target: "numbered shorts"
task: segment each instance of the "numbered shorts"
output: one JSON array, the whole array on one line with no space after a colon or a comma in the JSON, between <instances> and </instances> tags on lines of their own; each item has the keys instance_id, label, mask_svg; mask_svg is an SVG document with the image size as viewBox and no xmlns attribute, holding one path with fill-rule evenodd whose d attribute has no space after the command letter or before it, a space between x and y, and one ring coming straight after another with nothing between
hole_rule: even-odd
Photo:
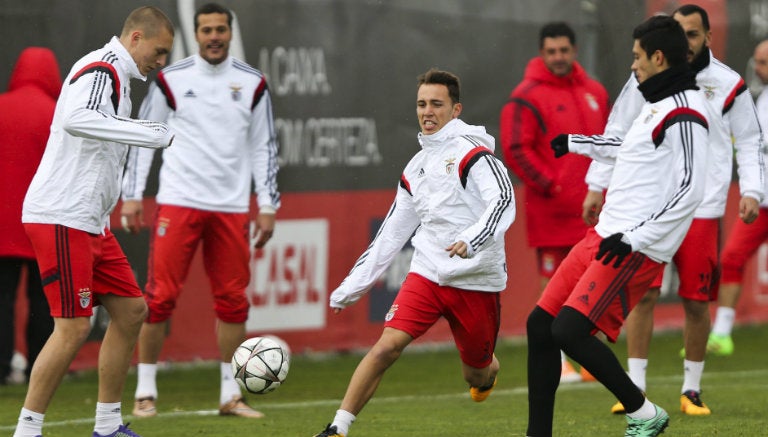
<instances>
[{"instance_id":1,"label":"numbered shorts","mask_svg":"<svg viewBox=\"0 0 768 437\"><path fill-rule=\"evenodd\" d=\"M422 335L443 316L448 322L462 361L469 366L477 368L484 368L491 364L500 324L500 303L499 292L490 292L470 291L447 286L441 286L415 273L409 273L402 285L392 306L385 317L385 326L397 329L407 333L415 339Z\"/></svg>"},{"instance_id":2,"label":"numbered shorts","mask_svg":"<svg viewBox=\"0 0 768 437\"><path fill-rule=\"evenodd\" d=\"M209 280L214 299L214 310L219 320L229 323L241 323L247 320L249 306L245 292L250 280L249 259L250 259L248 213L228 213L208 211L171 205L158 205L150 242L150 253L148 263L148 278L145 295L149 311L147 322L152 323L163 322L171 316L181 292L198 245L202 241L203 264Z\"/></svg>"},{"instance_id":3,"label":"numbered shorts","mask_svg":"<svg viewBox=\"0 0 768 437\"><path fill-rule=\"evenodd\" d=\"M721 282L725 284L739 284L742 282L745 266L748 260L752 257L759 247L768 237L768 209L764 208L760 208L758 217L752 224L746 224L739 219L735 221L731 232L727 240L720 259L722 272L721 277Z\"/></svg>"},{"instance_id":4,"label":"numbered shorts","mask_svg":"<svg viewBox=\"0 0 768 437\"><path fill-rule=\"evenodd\" d=\"M570 252L544 290L537 305L555 317L563 306L569 306L586 316L600 331L604 332L610 341L615 342L627 316L644 294L651 282L663 268L663 264L655 262L639 252L634 252L627 256L617 268L613 267L614 261L606 265L595 259L602 238L591 227L584 238Z\"/></svg>"},{"instance_id":5,"label":"numbered shorts","mask_svg":"<svg viewBox=\"0 0 768 437\"><path fill-rule=\"evenodd\" d=\"M677 293L681 298L698 301L716 301L718 295L720 274L718 263L720 219L703 219L695 218L692 223L681 245L672 260L676 267L679 275L680 283ZM661 288L663 275L663 269L652 283L650 288Z\"/></svg>"},{"instance_id":6,"label":"numbered shorts","mask_svg":"<svg viewBox=\"0 0 768 437\"><path fill-rule=\"evenodd\" d=\"M39 267L43 287L53 317L69 318L80 317L90 317L93 313L92 307L98 304L98 295L111 294L127 297L141 297L141 293L127 259L113 234L108 228L103 235L90 233L60 225L48 224L23 224L32 243Z\"/></svg>"}]
</instances>

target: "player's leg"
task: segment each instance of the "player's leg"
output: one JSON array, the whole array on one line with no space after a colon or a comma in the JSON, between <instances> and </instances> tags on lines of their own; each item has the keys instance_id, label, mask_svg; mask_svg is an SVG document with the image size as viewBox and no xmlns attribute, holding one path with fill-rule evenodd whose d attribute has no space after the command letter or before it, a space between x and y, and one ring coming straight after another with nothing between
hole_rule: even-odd
<instances>
[{"instance_id":1,"label":"player's leg","mask_svg":"<svg viewBox=\"0 0 768 437\"><path fill-rule=\"evenodd\" d=\"M448 322L461 357L463 377L470 387L470 397L477 402L484 401L490 394L496 383L496 379L500 366L499 362L494 353L500 324L500 293L471 291L444 286L435 297L440 300L444 316Z\"/></svg>"},{"instance_id":2,"label":"player's leg","mask_svg":"<svg viewBox=\"0 0 768 437\"><path fill-rule=\"evenodd\" d=\"M16 295L22 266L22 262L19 258L2 257L0 260L0 385L4 385L11 371L11 362L15 348L15 320L14 315L15 311Z\"/></svg>"},{"instance_id":3,"label":"player's leg","mask_svg":"<svg viewBox=\"0 0 768 437\"><path fill-rule=\"evenodd\" d=\"M340 407L337 411L334 420L320 433L315 436L330 437L347 435L350 426L357 416L374 394L385 372L400 356L402 352L412 341L425 333L441 316L441 310L434 295L439 288L437 284L417 275L409 272L385 318L384 329L381 336L360 362L352 375Z\"/></svg>"},{"instance_id":4,"label":"player's leg","mask_svg":"<svg viewBox=\"0 0 768 437\"><path fill-rule=\"evenodd\" d=\"M601 239L591 227L586 235L571 251L560 265L540 297L535 308L529 315L526 322L528 355L527 368L529 413L527 435L551 435L554 415L555 394L560 381L561 359L560 349L552 337L552 324L554 317L560 310L594 256L593 250Z\"/></svg>"},{"instance_id":5,"label":"player's leg","mask_svg":"<svg viewBox=\"0 0 768 437\"><path fill-rule=\"evenodd\" d=\"M149 313L141 328L138 345L139 364L137 370L138 377L133 414L140 417L153 416L157 414L155 404L158 394L156 379L157 365L169 327L168 320L173 311L189 270L189 266L197 248L202 230L202 224L195 209L159 204L150 238L150 248L148 262L148 277L144 296L147 303Z\"/></svg>"},{"instance_id":6,"label":"player's leg","mask_svg":"<svg viewBox=\"0 0 768 437\"><path fill-rule=\"evenodd\" d=\"M536 247L537 260L540 282L540 290L543 291L546 287L559 266L570 251L571 247ZM577 371L574 367L568 360L565 354L561 350L561 370L560 383L568 383L579 382L583 380L583 376L587 376L587 380L593 380L590 374L582 375L580 371Z\"/></svg>"},{"instance_id":7,"label":"player's leg","mask_svg":"<svg viewBox=\"0 0 768 437\"><path fill-rule=\"evenodd\" d=\"M552 326L552 335L558 345L570 356L587 369L625 406L627 413L627 433L647 430L660 431L668 425L669 417L664 410L647 400L644 395L625 372L610 348L594 336L597 330L602 331L611 342L616 341L625 318L645 293L652 282L664 266L639 253L633 253L616 268L593 259L556 317Z\"/></svg>"},{"instance_id":8,"label":"player's leg","mask_svg":"<svg viewBox=\"0 0 768 437\"><path fill-rule=\"evenodd\" d=\"M131 435L130 430L126 431L122 421L122 409L121 402L127 374L142 324L147 314L147 307L128 261L114 235L108 229L104 236L95 236L100 242L101 253L94 267L93 291L98 301L108 313L110 318L99 352L99 389L96 407L96 418L93 436L107 436L121 429L127 435Z\"/></svg>"},{"instance_id":9,"label":"player's leg","mask_svg":"<svg viewBox=\"0 0 768 437\"><path fill-rule=\"evenodd\" d=\"M717 295L718 261L717 257L718 249L719 219L694 219L684 240L674 257L674 261L677 266L680 279L678 294L682 299L685 315L684 336L685 358L683 365L684 371L684 379L680 399L682 412L691 415L709 415L711 410L700 400L701 386L701 379L703 371L707 340L710 332L710 323L709 302L715 300Z\"/></svg>"},{"instance_id":10,"label":"player's leg","mask_svg":"<svg viewBox=\"0 0 768 437\"><path fill-rule=\"evenodd\" d=\"M735 319L736 306L741 294L744 269L747 262L754 254L762 243L768 238L768 209L761 207L757 220L750 224L746 224L739 220L735 222L720 258L722 271L718 297L718 305L712 330L708 340L707 352L716 355L727 356L733 354L734 346L731 334Z\"/></svg>"},{"instance_id":11,"label":"player's leg","mask_svg":"<svg viewBox=\"0 0 768 437\"><path fill-rule=\"evenodd\" d=\"M249 306L245 292L250 280L249 260L250 260L248 214L206 212L202 237L203 243L203 262L210 282L214 300L214 310L217 316L217 339L220 355L220 386L219 411L221 415L232 415L251 418L260 418L264 415L247 405L242 395L240 387L232 377L231 366L231 359L236 349L245 339L246 332L245 325L248 315Z\"/></svg>"},{"instance_id":12,"label":"player's leg","mask_svg":"<svg viewBox=\"0 0 768 437\"><path fill-rule=\"evenodd\" d=\"M89 317L92 313L92 276L93 256L90 243L92 237L87 233L57 225L25 224L25 228L35 251L42 275L45 293L51 307L51 313L54 318L54 330L43 347L32 369L27 393L14 436L40 434L45 413L54 394L91 329Z\"/></svg>"},{"instance_id":13,"label":"player's leg","mask_svg":"<svg viewBox=\"0 0 768 437\"><path fill-rule=\"evenodd\" d=\"M36 261L27 261L27 280L28 318L26 333L28 366L26 370L26 375L28 380L31 368L43 346L53 330L54 323L50 313L50 308L44 293L39 270L38 265Z\"/></svg>"},{"instance_id":14,"label":"player's leg","mask_svg":"<svg viewBox=\"0 0 768 437\"><path fill-rule=\"evenodd\" d=\"M661 271L644 295L628 315L624 325L626 337L628 354L627 365L629 377L642 392L646 393L646 371L648 364L648 357L653 331L653 314L654 308L660 294L660 287L662 276ZM617 401L611 408L611 414L625 414L625 408L621 402Z\"/></svg>"}]
</instances>

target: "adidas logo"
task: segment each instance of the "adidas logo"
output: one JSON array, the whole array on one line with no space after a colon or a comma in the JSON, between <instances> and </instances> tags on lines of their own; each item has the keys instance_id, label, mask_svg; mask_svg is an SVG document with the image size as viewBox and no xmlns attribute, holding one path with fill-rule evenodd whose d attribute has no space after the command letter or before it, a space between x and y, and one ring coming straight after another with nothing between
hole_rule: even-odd
<instances>
[{"instance_id":1,"label":"adidas logo","mask_svg":"<svg viewBox=\"0 0 768 437\"><path fill-rule=\"evenodd\" d=\"M192 89L189 89L184 95L184 97L188 97L195 98L196 96L196 95Z\"/></svg>"},{"instance_id":2,"label":"adidas logo","mask_svg":"<svg viewBox=\"0 0 768 437\"><path fill-rule=\"evenodd\" d=\"M111 413L121 413L121 408L119 407L113 409L112 408Z\"/></svg>"},{"instance_id":3,"label":"adidas logo","mask_svg":"<svg viewBox=\"0 0 768 437\"><path fill-rule=\"evenodd\" d=\"M425 176L425 170L422 168L421 168L418 173L417 177L421 177Z\"/></svg>"},{"instance_id":4,"label":"adidas logo","mask_svg":"<svg viewBox=\"0 0 768 437\"><path fill-rule=\"evenodd\" d=\"M578 300L581 302L585 304L588 304L589 302L588 296L589 295L585 294L580 296L579 295Z\"/></svg>"},{"instance_id":5,"label":"adidas logo","mask_svg":"<svg viewBox=\"0 0 768 437\"><path fill-rule=\"evenodd\" d=\"M22 420L28 422L32 422L34 419L33 420L32 416L25 416L27 417L23 417Z\"/></svg>"}]
</instances>

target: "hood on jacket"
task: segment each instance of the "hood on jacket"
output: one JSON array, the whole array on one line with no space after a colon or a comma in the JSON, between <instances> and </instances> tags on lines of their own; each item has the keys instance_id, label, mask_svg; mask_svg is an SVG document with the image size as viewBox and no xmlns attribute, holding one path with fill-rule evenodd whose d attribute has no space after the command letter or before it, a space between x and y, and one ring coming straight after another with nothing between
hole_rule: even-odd
<instances>
[{"instance_id":1,"label":"hood on jacket","mask_svg":"<svg viewBox=\"0 0 768 437\"><path fill-rule=\"evenodd\" d=\"M29 47L22 51L13 69L8 87L9 92L25 86L34 86L41 89L55 100L58 98L62 85L62 81L59 66L53 51L47 48L39 47Z\"/></svg>"},{"instance_id":2,"label":"hood on jacket","mask_svg":"<svg viewBox=\"0 0 768 437\"><path fill-rule=\"evenodd\" d=\"M430 135L418 134L418 139L422 147L433 145L438 146L451 139L460 136L468 136L492 151L495 151L495 141L494 137L488 134L483 126L469 125L456 117L447 123L437 132Z\"/></svg>"},{"instance_id":3,"label":"hood on jacket","mask_svg":"<svg viewBox=\"0 0 768 437\"><path fill-rule=\"evenodd\" d=\"M578 62L574 61L572 65L572 70L567 76L558 76L554 74L549 70L541 57L538 56L531 59L526 67L524 74L525 79L548 83L558 86L569 86L574 83L582 83L587 79L587 75L585 71Z\"/></svg>"}]
</instances>

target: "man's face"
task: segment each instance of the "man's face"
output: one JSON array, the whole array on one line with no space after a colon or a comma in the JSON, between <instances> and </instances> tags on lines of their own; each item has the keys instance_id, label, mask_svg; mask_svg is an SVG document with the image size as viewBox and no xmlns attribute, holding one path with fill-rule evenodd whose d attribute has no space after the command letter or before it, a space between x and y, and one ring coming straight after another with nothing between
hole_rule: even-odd
<instances>
[{"instance_id":1,"label":"man's face","mask_svg":"<svg viewBox=\"0 0 768 437\"><path fill-rule=\"evenodd\" d=\"M161 68L167 63L167 57L170 52L173 45L173 37L167 29L161 28L153 38L146 38L143 32L135 31L132 36L131 42L131 46L129 50L142 75L146 75L156 68Z\"/></svg>"},{"instance_id":2,"label":"man's face","mask_svg":"<svg viewBox=\"0 0 768 437\"><path fill-rule=\"evenodd\" d=\"M457 117L461 111L461 103L452 103L450 98L447 86L440 84L423 84L418 88L417 97L417 116L422 134L429 135L438 132L441 128L451 120Z\"/></svg>"},{"instance_id":3,"label":"man's face","mask_svg":"<svg viewBox=\"0 0 768 437\"><path fill-rule=\"evenodd\" d=\"M755 49L753 57L754 61L754 70L756 75L760 80L764 84L768 84L768 42L761 42Z\"/></svg>"},{"instance_id":4,"label":"man's face","mask_svg":"<svg viewBox=\"0 0 768 437\"><path fill-rule=\"evenodd\" d=\"M540 54L547 68L556 76L564 76L570 73L572 69L572 65L576 58L576 48L570 42L568 36L559 36L554 38L548 37L544 38L540 50Z\"/></svg>"},{"instance_id":5,"label":"man's face","mask_svg":"<svg viewBox=\"0 0 768 437\"><path fill-rule=\"evenodd\" d=\"M682 27L688 40L689 48L687 59L689 63L699 55L704 50L708 48L711 40L711 31L705 31L701 17L698 13L693 13L687 16L685 16L679 13L675 13L673 17Z\"/></svg>"},{"instance_id":6,"label":"man's face","mask_svg":"<svg viewBox=\"0 0 768 437\"><path fill-rule=\"evenodd\" d=\"M640 45L639 40L635 39L632 51L634 60L632 64L631 68L639 83L643 83L643 82L661 71L658 64L658 60L659 52L653 53L649 59L646 52Z\"/></svg>"},{"instance_id":7,"label":"man's face","mask_svg":"<svg viewBox=\"0 0 768 437\"><path fill-rule=\"evenodd\" d=\"M195 36L199 46L199 53L201 57L211 64L218 64L227 59L230 42L232 38L232 32L227 19L227 15L223 13L211 13L198 15L198 25Z\"/></svg>"}]
</instances>

